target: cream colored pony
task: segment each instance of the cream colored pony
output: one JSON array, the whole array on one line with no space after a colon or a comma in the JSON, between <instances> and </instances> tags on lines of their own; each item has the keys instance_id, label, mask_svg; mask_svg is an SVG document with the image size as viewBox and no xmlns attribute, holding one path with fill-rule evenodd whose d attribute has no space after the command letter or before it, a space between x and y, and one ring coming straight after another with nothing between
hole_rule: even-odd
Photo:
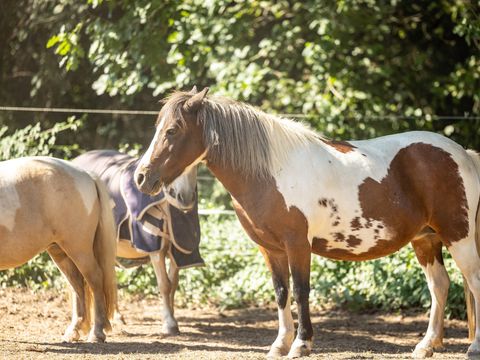
<instances>
[{"instance_id":1,"label":"cream colored pony","mask_svg":"<svg viewBox=\"0 0 480 360\"><path fill-rule=\"evenodd\" d=\"M64 341L74 341L80 339L80 333L88 333L91 327L91 313L94 309L94 325L87 340L94 342L103 342L106 337L104 331L111 328L109 320L112 318L116 301L115 260L115 230L108 195L102 183L85 172L62 160L48 157L28 157L0 162L0 270L11 268L21 265L42 251L47 250L72 287L73 311L72 320L64 335Z\"/></svg>"}]
</instances>

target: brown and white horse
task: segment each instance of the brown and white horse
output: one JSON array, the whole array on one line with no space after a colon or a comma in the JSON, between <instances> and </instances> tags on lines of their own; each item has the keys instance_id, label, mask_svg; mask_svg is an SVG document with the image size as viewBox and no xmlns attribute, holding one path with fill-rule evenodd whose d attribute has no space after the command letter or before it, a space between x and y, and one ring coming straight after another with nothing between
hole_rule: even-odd
<instances>
[{"instance_id":1,"label":"brown and white horse","mask_svg":"<svg viewBox=\"0 0 480 360\"><path fill-rule=\"evenodd\" d=\"M94 312L94 325L88 337L89 341L103 342L106 336L103 330L109 330L116 302L115 257L116 248L115 239L115 231L108 193L101 182L93 178L87 173L62 160L48 157L29 157L0 162L0 270L11 268L21 265L42 251L47 250L72 287L72 320L64 335L64 341L78 340L81 332L87 334L91 327L91 312Z\"/></svg>"},{"instance_id":2,"label":"brown and white horse","mask_svg":"<svg viewBox=\"0 0 480 360\"><path fill-rule=\"evenodd\" d=\"M207 88L196 94L177 92L170 96L159 114L156 133L151 143L148 158L143 158L136 172L136 181L142 191L150 193L155 183L168 184L194 164L203 161L231 194L236 212L246 232L259 246L271 271L278 305L279 325L278 337L272 345L268 355L296 357L311 353L313 334L309 311L310 271L311 253L334 259L358 261L372 259L388 255L411 243L426 275L432 298L430 322L425 336L415 349L414 356L421 357L431 356L434 349L442 348L444 307L446 303L449 280L442 261L441 246L446 246L466 279L475 299L476 314L480 314L480 258L478 213L480 194L480 158L475 154L468 154L460 145L438 134L427 132L410 132L363 141L339 142L326 139L298 123L265 113L248 105L223 98L206 98ZM298 329L296 337L290 306L289 274L293 278L293 294L298 306ZM468 351L472 353L480 352L480 317L476 318L476 336Z\"/></svg>"}]
</instances>

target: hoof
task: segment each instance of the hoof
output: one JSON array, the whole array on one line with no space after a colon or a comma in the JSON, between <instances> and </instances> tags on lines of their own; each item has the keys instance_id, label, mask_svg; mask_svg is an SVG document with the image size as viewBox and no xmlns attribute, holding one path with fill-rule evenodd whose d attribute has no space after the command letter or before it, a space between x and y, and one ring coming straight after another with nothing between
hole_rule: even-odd
<instances>
[{"instance_id":1,"label":"hoof","mask_svg":"<svg viewBox=\"0 0 480 360\"><path fill-rule=\"evenodd\" d=\"M419 359L423 359L428 358L433 356L433 348L429 347L425 348L416 348L412 354L412 358Z\"/></svg>"},{"instance_id":2,"label":"hoof","mask_svg":"<svg viewBox=\"0 0 480 360\"><path fill-rule=\"evenodd\" d=\"M74 342L79 340L80 338L80 333L76 330L72 330L68 329L63 336L62 339L63 342Z\"/></svg>"},{"instance_id":3,"label":"hoof","mask_svg":"<svg viewBox=\"0 0 480 360\"><path fill-rule=\"evenodd\" d=\"M272 346L270 350L267 355L267 359L277 359L282 357L288 354L288 350L286 347L282 347Z\"/></svg>"},{"instance_id":4,"label":"hoof","mask_svg":"<svg viewBox=\"0 0 480 360\"><path fill-rule=\"evenodd\" d=\"M173 326L166 326L162 327L162 335L167 336L176 336L180 334L180 333L179 329L177 325Z\"/></svg>"},{"instance_id":5,"label":"hoof","mask_svg":"<svg viewBox=\"0 0 480 360\"><path fill-rule=\"evenodd\" d=\"M298 358L306 356L309 356L311 353L311 341L297 341L296 339L290 350L288 354L288 358L292 359L293 358Z\"/></svg>"},{"instance_id":6,"label":"hoof","mask_svg":"<svg viewBox=\"0 0 480 360\"><path fill-rule=\"evenodd\" d=\"M91 343L104 343L106 338L105 334L96 334L93 332L91 332L88 337L87 341Z\"/></svg>"}]
</instances>

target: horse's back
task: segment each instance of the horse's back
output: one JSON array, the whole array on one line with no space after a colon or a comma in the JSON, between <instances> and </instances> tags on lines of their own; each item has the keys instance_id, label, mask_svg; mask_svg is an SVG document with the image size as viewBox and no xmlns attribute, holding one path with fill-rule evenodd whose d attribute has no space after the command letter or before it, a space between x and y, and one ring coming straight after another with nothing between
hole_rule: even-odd
<instances>
[{"instance_id":1,"label":"horse's back","mask_svg":"<svg viewBox=\"0 0 480 360\"><path fill-rule=\"evenodd\" d=\"M37 191L30 201L43 198L53 197L57 204L62 199L70 201L69 197L80 195L84 207L89 214L97 198L97 194L95 184L91 176L85 171L64 160L50 157L39 156L37 157L27 157L10 160L0 163L0 174L9 174L8 179L10 187L22 184L27 187L29 183L37 189L43 188L43 192Z\"/></svg>"},{"instance_id":2,"label":"horse's back","mask_svg":"<svg viewBox=\"0 0 480 360\"><path fill-rule=\"evenodd\" d=\"M0 267L7 268L19 265L54 242L61 243L72 237L93 237L98 219L98 206L96 185L93 179L85 172L60 159L44 157L27 157L0 162L0 253L3 257L0 261Z\"/></svg>"},{"instance_id":3,"label":"horse's back","mask_svg":"<svg viewBox=\"0 0 480 360\"><path fill-rule=\"evenodd\" d=\"M275 179L288 207L295 206L304 214L308 224L308 235L310 243L316 243L320 254L336 258L363 259L383 256L396 250L410 241L427 225L443 235L446 244L465 239L472 230L480 195L480 181L471 158L462 147L446 137L431 132L410 132L361 141L351 141L349 151L343 152L327 144L316 144L309 150L292 156L293 161L282 168L282 172Z\"/></svg>"}]
</instances>

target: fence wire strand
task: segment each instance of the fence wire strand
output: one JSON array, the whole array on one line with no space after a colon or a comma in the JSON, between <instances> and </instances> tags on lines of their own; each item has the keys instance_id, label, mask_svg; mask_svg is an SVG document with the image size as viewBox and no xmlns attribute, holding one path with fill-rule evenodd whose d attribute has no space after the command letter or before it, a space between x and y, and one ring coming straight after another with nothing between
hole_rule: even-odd
<instances>
[{"instance_id":1,"label":"fence wire strand","mask_svg":"<svg viewBox=\"0 0 480 360\"><path fill-rule=\"evenodd\" d=\"M35 112L50 113L91 114L114 115L158 115L159 111L147 110L106 109L92 109L70 108L38 107L1 106L0 107L0 111L19 112ZM480 116L443 115L435 115L426 114L419 116L386 115L372 116L366 116L350 117L354 120L363 120L367 119L378 120L394 120L398 119L407 120L412 120L424 118L428 118L434 120L480 120ZM313 118L320 115L312 114L291 113L291 114L281 113L277 116L292 118Z\"/></svg>"}]
</instances>

